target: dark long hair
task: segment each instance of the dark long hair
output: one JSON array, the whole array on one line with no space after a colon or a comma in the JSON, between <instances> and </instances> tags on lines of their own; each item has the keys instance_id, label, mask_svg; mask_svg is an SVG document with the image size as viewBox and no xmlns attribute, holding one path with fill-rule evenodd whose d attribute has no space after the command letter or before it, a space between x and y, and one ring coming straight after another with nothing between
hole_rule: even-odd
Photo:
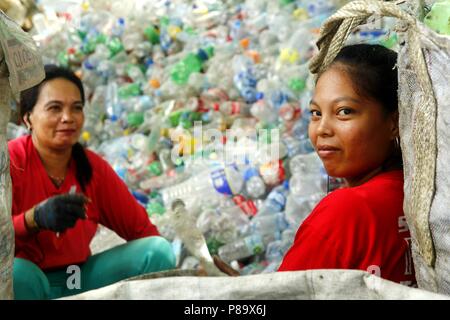
<instances>
[{"instance_id":1,"label":"dark long hair","mask_svg":"<svg viewBox=\"0 0 450 320\"><path fill-rule=\"evenodd\" d=\"M350 78L354 86L355 91L361 96L368 98L379 103L383 108L386 115L398 112L398 82L397 53L381 45L367 44L356 44L343 47L334 60L331 65L342 69ZM399 139L396 144L395 149L388 161L402 167L402 158Z\"/></svg>"},{"instance_id":2,"label":"dark long hair","mask_svg":"<svg viewBox=\"0 0 450 320\"><path fill-rule=\"evenodd\" d=\"M58 78L63 78L73 83L79 90L83 105L85 102L85 95L83 86L81 80L70 70L54 65L45 65L45 79L40 84L21 92L20 101L20 116L23 122L23 118L31 113L37 102L43 84L48 81ZM72 146L72 157L76 164L76 178L80 185L83 191L85 191L86 186L90 181L92 177L92 167L89 161L83 146L78 142Z\"/></svg>"}]
</instances>

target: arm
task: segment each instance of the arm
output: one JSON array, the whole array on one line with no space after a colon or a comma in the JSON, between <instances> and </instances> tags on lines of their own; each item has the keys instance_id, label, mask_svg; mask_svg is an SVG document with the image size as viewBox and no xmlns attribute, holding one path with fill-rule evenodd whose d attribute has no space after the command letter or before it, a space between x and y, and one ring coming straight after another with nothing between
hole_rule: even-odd
<instances>
[{"instance_id":1,"label":"arm","mask_svg":"<svg viewBox=\"0 0 450 320\"><path fill-rule=\"evenodd\" d=\"M365 200L346 190L337 190L322 200L299 228L293 245L286 254L278 271L286 271L316 269L352 269L360 267L361 261L369 252L370 245L367 241L367 236L373 224Z\"/></svg>"},{"instance_id":2,"label":"arm","mask_svg":"<svg viewBox=\"0 0 450 320\"><path fill-rule=\"evenodd\" d=\"M26 237L31 235L37 232L39 228L34 220L34 207L26 211L14 216L13 217L13 223L16 236L21 237Z\"/></svg>"},{"instance_id":3,"label":"arm","mask_svg":"<svg viewBox=\"0 0 450 320\"><path fill-rule=\"evenodd\" d=\"M315 269L337 269L346 268L346 264L342 260L342 253L339 249L339 246L322 232L318 230L313 226L303 224L298 231L296 238L293 245L286 254L278 271L291 271Z\"/></svg>"},{"instance_id":4,"label":"arm","mask_svg":"<svg viewBox=\"0 0 450 320\"><path fill-rule=\"evenodd\" d=\"M95 192L98 199L98 205L100 212L100 223L114 231L121 237L129 241L144 237L160 235L155 225L152 224L144 208L137 202L129 191L126 185L108 164L103 159L98 164L99 168L93 170L99 170L100 178Z\"/></svg>"}]
</instances>

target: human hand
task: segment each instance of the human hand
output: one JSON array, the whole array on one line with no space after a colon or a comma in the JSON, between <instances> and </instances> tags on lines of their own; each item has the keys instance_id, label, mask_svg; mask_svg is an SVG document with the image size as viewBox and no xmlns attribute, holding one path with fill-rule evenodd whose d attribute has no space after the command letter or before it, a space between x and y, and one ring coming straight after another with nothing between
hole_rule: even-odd
<instances>
[{"instance_id":1,"label":"human hand","mask_svg":"<svg viewBox=\"0 0 450 320\"><path fill-rule=\"evenodd\" d=\"M64 194L55 196L49 198L37 205L34 210L34 221L39 228L49 230L56 232L62 232L69 228L73 227L78 219L86 219L85 206L88 200L83 194Z\"/></svg>"}]
</instances>

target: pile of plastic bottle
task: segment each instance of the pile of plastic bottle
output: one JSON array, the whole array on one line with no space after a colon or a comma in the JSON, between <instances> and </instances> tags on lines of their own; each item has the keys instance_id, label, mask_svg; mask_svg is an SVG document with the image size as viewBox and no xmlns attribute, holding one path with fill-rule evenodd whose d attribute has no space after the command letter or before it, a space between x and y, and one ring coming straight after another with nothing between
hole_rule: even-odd
<instances>
[{"instance_id":1,"label":"pile of plastic bottle","mask_svg":"<svg viewBox=\"0 0 450 320\"><path fill-rule=\"evenodd\" d=\"M292 243L299 225L328 190L337 187L338 181L328 178L308 138L309 105L314 81L308 74L307 63L314 53L319 27L344 1L322 0L173 1L85 1L65 12L50 11L34 17L34 38L39 42L45 62L70 67L82 78L89 99L85 107L85 126L81 138L82 143L105 157L144 207L163 235L173 241L180 267L192 268L198 261L183 250L166 214L175 198L183 200L190 214L205 237L210 251L246 274L275 271ZM358 40L383 42L391 47L395 42L395 35L388 34L382 29L360 29L355 36Z\"/></svg>"}]
</instances>

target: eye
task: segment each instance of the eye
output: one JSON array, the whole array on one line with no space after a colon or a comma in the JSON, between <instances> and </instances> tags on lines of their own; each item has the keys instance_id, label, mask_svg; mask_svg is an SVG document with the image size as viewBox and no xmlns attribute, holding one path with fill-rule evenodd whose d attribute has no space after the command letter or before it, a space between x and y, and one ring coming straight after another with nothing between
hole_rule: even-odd
<instances>
[{"instance_id":1,"label":"eye","mask_svg":"<svg viewBox=\"0 0 450 320\"><path fill-rule=\"evenodd\" d=\"M84 107L83 105L76 105L75 104L74 109L78 111L82 111Z\"/></svg>"},{"instance_id":2,"label":"eye","mask_svg":"<svg viewBox=\"0 0 450 320\"><path fill-rule=\"evenodd\" d=\"M355 112L354 111L354 110L350 108L341 108L342 109L338 110L338 113L337 114L341 116L347 116Z\"/></svg>"},{"instance_id":3,"label":"eye","mask_svg":"<svg viewBox=\"0 0 450 320\"><path fill-rule=\"evenodd\" d=\"M321 112L317 110L310 110L311 117L319 117L321 116Z\"/></svg>"},{"instance_id":4,"label":"eye","mask_svg":"<svg viewBox=\"0 0 450 320\"><path fill-rule=\"evenodd\" d=\"M61 106L56 104L53 104L48 106L48 110L53 111L57 111L61 110Z\"/></svg>"}]
</instances>

